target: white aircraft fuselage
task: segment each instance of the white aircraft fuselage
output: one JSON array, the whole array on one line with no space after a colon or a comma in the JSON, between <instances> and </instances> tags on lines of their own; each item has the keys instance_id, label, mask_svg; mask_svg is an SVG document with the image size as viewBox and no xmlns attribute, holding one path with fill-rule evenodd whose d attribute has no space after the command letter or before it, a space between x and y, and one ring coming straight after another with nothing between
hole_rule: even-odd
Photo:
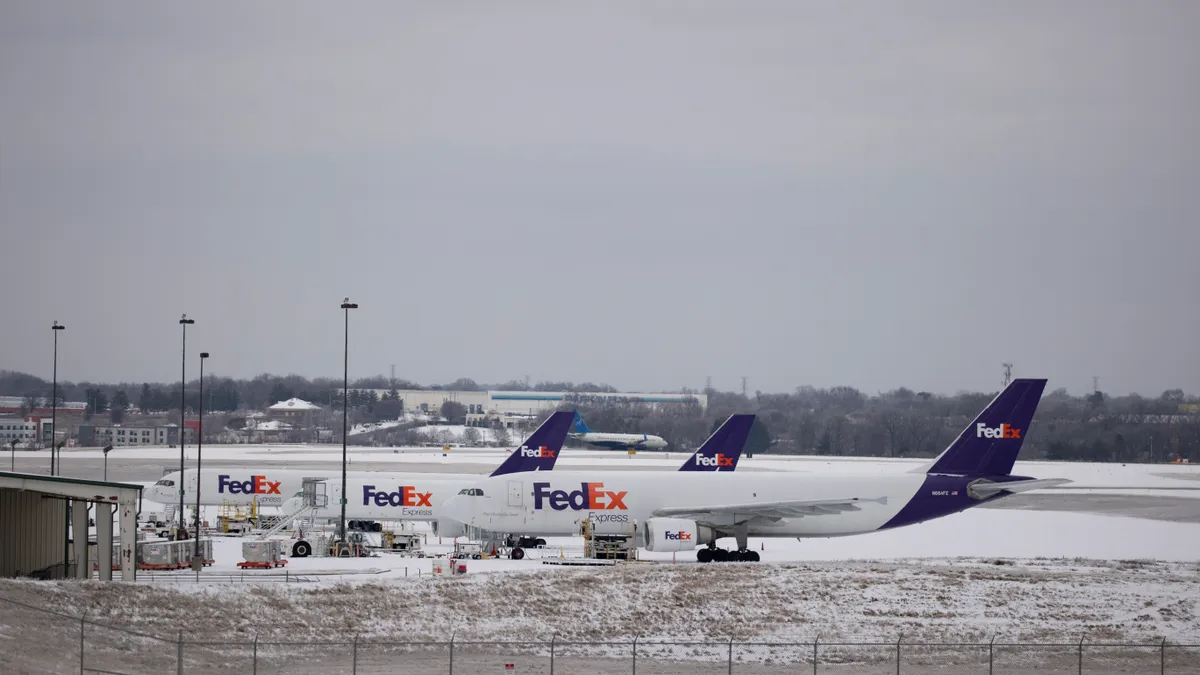
<instances>
[{"instance_id":1,"label":"white aircraft fuselage","mask_svg":"<svg viewBox=\"0 0 1200 675\"><path fill-rule=\"evenodd\" d=\"M348 510L352 506L363 513L355 518L408 519L428 520L435 505L482 478L482 474L446 474L354 471L347 473ZM325 492L331 505L339 505L341 478L340 470L306 469L205 468L200 471L200 505L247 504L254 502L261 506L280 506L301 491L304 479L323 479L326 485ZM163 504L179 503L179 475L178 471L166 475L145 493L146 498ZM184 501L188 507L196 504L196 469L186 469L184 473L185 492ZM378 516L366 514L373 509L379 512Z\"/></svg>"},{"instance_id":2,"label":"white aircraft fuselage","mask_svg":"<svg viewBox=\"0 0 1200 675\"><path fill-rule=\"evenodd\" d=\"M652 450L665 448L667 444L665 440L659 436L646 434L633 434L611 433L588 432L571 434L572 438L597 448L616 449Z\"/></svg>"},{"instance_id":3,"label":"white aircraft fuselage","mask_svg":"<svg viewBox=\"0 0 1200 675\"><path fill-rule=\"evenodd\" d=\"M556 471L551 473L515 474L485 479L473 485L483 494L454 496L443 505L442 513L452 520L493 532L515 532L543 536L564 536L578 533L583 520L591 520L594 533L629 533L635 523L640 527L653 517L700 520L718 531L744 521L749 537L826 537L858 534L920 521L960 511L983 502L968 496L968 477L903 473L881 476L845 475L819 475L804 473L723 473ZM811 515L765 514L746 521L744 513L703 513L706 506L744 506L744 512L753 512L755 504L853 499L849 508L813 505ZM704 514L690 518L689 511Z\"/></svg>"}]
</instances>

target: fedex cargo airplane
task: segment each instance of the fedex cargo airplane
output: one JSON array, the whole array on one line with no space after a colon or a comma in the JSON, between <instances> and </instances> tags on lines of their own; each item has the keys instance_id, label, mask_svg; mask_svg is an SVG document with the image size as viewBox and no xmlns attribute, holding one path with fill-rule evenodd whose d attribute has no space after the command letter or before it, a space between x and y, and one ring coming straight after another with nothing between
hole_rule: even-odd
<instances>
[{"instance_id":1,"label":"fedex cargo airplane","mask_svg":"<svg viewBox=\"0 0 1200 675\"><path fill-rule=\"evenodd\" d=\"M697 561L758 561L758 553L747 548L747 537L822 537L843 536L899 527L953 514L1015 493L1067 483L1066 479L1040 479L1012 475L1013 466L1046 384L1046 379L1017 379L999 393L970 425L934 460L909 472L878 476L789 473L753 473L723 476L666 472L561 471L543 475L519 474L487 478L448 500L440 510L448 518L495 533L520 532L536 536L575 535L586 518L597 533L630 536L639 546L655 552L687 551L699 546ZM730 552L716 547L717 539L733 536L738 549Z\"/></svg>"},{"instance_id":2,"label":"fedex cargo airplane","mask_svg":"<svg viewBox=\"0 0 1200 675\"><path fill-rule=\"evenodd\" d=\"M438 508L446 499L464 490L470 490L481 477L476 474L438 474L371 472L347 472L347 518L358 520L408 520L433 522L435 535L454 538L463 535L465 528L461 523L442 519ZM317 481L316 494L325 496L325 507L315 510L314 518L340 517L341 477L330 472L289 470L201 469L201 505L217 505L227 502L248 504L253 499L264 505L280 505L286 514L303 507L302 487L305 480ZM552 470L574 415L568 410L551 416L490 475L497 476L526 472L548 472ZM735 469L754 417L750 415L733 415L680 467L680 471L731 471ZM179 498L175 484L180 472L173 472L147 491L150 500L169 503ZM184 473L187 483L186 504L195 504L196 470L190 469ZM311 553L311 546L301 539L293 543L292 554L301 558Z\"/></svg>"},{"instance_id":3,"label":"fedex cargo airplane","mask_svg":"<svg viewBox=\"0 0 1200 675\"><path fill-rule=\"evenodd\" d=\"M609 433L594 432L589 429L580 416L576 412L574 430L571 437L594 447L621 450L649 450L666 448L667 444L665 440L658 436L645 434Z\"/></svg>"},{"instance_id":4,"label":"fedex cargo airplane","mask_svg":"<svg viewBox=\"0 0 1200 675\"><path fill-rule=\"evenodd\" d=\"M437 522L442 519L440 507L449 497L464 492L478 492L476 485L481 477L477 475L444 478L445 474L408 474L399 482L393 481L392 476L377 474L361 474L347 478L347 518L379 520L421 520ZM734 471L754 420L754 414L731 415L677 471ZM340 477L327 482L328 507L317 510L316 517L340 517ZM516 471L496 472L492 476L511 475L517 472L550 471L554 465L554 457L522 460L522 467ZM302 494L296 493L284 511L292 511L301 505ZM462 529L453 529L443 520L440 525L460 534ZM458 534L442 534L453 537Z\"/></svg>"}]
</instances>

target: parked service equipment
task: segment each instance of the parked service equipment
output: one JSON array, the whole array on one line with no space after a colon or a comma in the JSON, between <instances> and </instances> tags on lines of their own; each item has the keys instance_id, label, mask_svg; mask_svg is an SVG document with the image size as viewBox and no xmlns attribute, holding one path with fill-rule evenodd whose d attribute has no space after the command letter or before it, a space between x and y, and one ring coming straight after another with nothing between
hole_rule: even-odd
<instances>
[{"instance_id":1,"label":"parked service equipment","mask_svg":"<svg viewBox=\"0 0 1200 675\"><path fill-rule=\"evenodd\" d=\"M143 542L138 545L137 554L137 568L145 570L164 570L177 569L180 563L178 542L168 541L164 542Z\"/></svg>"},{"instance_id":2,"label":"parked service equipment","mask_svg":"<svg viewBox=\"0 0 1200 675\"><path fill-rule=\"evenodd\" d=\"M244 560L236 564L241 568L265 568L280 567L287 564L286 560L282 559L281 544L280 540L266 540L264 541L247 541L242 544Z\"/></svg>"}]
</instances>

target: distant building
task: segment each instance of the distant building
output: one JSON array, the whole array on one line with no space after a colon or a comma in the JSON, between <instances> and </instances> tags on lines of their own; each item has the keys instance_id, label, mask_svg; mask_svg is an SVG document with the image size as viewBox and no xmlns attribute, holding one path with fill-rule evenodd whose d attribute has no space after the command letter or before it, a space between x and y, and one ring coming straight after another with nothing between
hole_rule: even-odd
<instances>
[{"instance_id":1,"label":"distant building","mask_svg":"<svg viewBox=\"0 0 1200 675\"><path fill-rule=\"evenodd\" d=\"M127 427L120 425L80 425L79 430L79 445L83 447L103 447L110 444L115 447L138 446L170 446L179 444L179 427L175 425L144 427ZM186 427L184 439L186 443L195 443L195 424L190 421Z\"/></svg>"},{"instance_id":2,"label":"distant building","mask_svg":"<svg viewBox=\"0 0 1200 675\"><path fill-rule=\"evenodd\" d=\"M32 410L24 411L23 406L25 402L25 397L9 396L0 396L0 414L13 414L18 415L23 414L51 417L54 413L54 409L49 405L49 397L39 400L38 406ZM83 402L62 402L57 407L57 414L82 418L88 405Z\"/></svg>"},{"instance_id":3,"label":"distant building","mask_svg":"<svg viewBox=\"0 0 1200 675\"><path fill-rule=\"evenodd\" d=\"M16 417L0 417L0 446L9 447L14 440L18 447L46 447L50 445L53 431L53 427L50 419L44 419L38 416L29 416L24 419Z\"/></svg>"},{"instance_id":4,"label":"distant building","mask_svg":"<svg viewBox=\"0 0 1200 675\"><path fill-rule=\"evenodd\" d=\"M292 398L287 400L278 402L268 408L267 412L271 419L287 422L293 427L306 427L314 425L318 414L322 409L322 407L298 398Z\"/></svg>"},{"instance_id":5,"label":"distant building","mask_svg":"<svg viewBox=\"0 0 1200 675\"><path fill-rule=\"evenodd\" d=\"M497 416L501 419L510 419L515 415L532 415L564 405L600 405L643 404L656 407L661 406L681 405L694 400L703 409L707 409L707 394L655 393L565 392L511 391L397 390L406 411L420 411L437 414L444 402L453 401L465 406L469 415ZM389 390L373 390L381 397Z\"/></svg>"}]
</instances>

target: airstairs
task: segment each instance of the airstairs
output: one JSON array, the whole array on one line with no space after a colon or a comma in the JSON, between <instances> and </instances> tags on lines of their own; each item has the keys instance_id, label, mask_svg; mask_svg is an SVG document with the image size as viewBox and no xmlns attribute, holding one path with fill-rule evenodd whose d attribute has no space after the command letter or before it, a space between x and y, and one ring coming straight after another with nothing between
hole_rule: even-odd
<instances>
[{"instance_id":1,"label":"airstairs","mask_svg":"<svg viewBox=\"0 0 1200 675\"><path fill-rule=\"evenodd\" d=\"M325 490L325 479L305 478L302 481L302 490L298 492L284 504L284 513L272 528L265 531L257 538L261 540L265 540L277 534L296 521L314 517L317 511L326 507L328 503L328 497Z\"/></svg>"}]
</instances>

